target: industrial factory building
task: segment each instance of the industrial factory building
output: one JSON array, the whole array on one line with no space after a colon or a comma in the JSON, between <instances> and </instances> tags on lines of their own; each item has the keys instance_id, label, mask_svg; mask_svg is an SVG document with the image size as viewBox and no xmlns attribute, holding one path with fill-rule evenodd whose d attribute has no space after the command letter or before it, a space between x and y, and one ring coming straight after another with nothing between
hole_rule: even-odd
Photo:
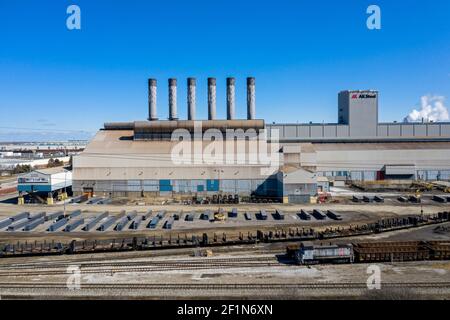
<instances>
[{"instance_id":1,"label":"industrial factory building","mask_svg":"<svg viewBox=\"0 0 450 320\"><path fill-rule=\"evenodd\" d=\"M208 78L208 120L196 120L196 79L188 78L188 120L179 120L177 114L177 79L169 79L169 120L158 120L157 107L157 81L153 79L148 80L149 104L149 118L145 121L106 123L79 156L73 158L73 190L75 194L85 193L115 196L136 197L188 197L220 194L225 195L256 196L293 202L316 195L319 189L323 189L323 177L337 177L353 180L420 179L425 180L450 180L450 123L378 123L378 92L373 90L361 91L341 91L338 98L338 122L334 124L266 124L264 120L255 118L255 78L247 78L247 119L235 119L235 78L227 78L227 120L216 119L216 79Z\"/></svg>"}]
</instances>

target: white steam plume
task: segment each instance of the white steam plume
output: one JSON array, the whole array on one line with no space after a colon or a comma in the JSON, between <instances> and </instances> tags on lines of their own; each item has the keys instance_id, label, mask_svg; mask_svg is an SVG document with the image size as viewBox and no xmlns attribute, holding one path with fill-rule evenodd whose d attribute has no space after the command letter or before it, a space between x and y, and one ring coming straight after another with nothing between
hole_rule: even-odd
<instances>
[{"instance_id":1,"label":"white steam plume","mask_svg":"<svg viewBox=\"0 0 450 320\"><path fill-rule=\"evenodd\" d=\"M435 122L442 121L449 121L449 112L447 108L444 103L445 99L443 96L436 96L426 95L421 97L421 109L419 110L414 109L408 116L404 118L404 122L420 122L422 121L427 122L431 121Z\"/></svg>"}]
</instances>

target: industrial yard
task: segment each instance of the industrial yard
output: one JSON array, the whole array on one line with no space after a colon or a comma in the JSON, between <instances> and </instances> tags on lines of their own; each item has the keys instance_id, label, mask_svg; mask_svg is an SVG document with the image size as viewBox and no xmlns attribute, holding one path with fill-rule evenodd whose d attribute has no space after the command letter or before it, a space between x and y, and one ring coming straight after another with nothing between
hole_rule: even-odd
<instances>
[{"instance_id":1,"label":"industrial yard","mask_svg":"<svg viewBox=\"0 0 450 320\"><path fill-rule=\"evenodd\" d=\"M448 299L450 295L450 263L446 261L393 262L380 264L382 272L382 290L377 292L368 290L366 284L368 264L296 266L284 256L284 244L275 243L267 245L239 246L213 249L214 257L194 257L196 249L174 249L167 251L149 251L87 255L45 257L35 258L10 258L1 260L0 289L4 298L18 298L31 297L38 298L65 297L96 298L96 297L153 299L170 298L190 298L194 296L202 299L223 298L306 299L316 298L321 299L329 298L342 299L350 298L367 299L379 298L408 299ZM78 267L81 272L81 283L80 290L69 290L66 285L68 266ZM402 234L402 240L409 239L409 234ZM427 230L428 235L432 235L433 231Z\"/></svg>"},{"instance_id":2,"label":"industrial yard","mask_svg":"<svg viewBox=\"0 0 450 320\"><path fill-rule=\"evenodd\" d=\"M40 224L35 227L32 234L38 236L44 234L50 237L54 234L70 237L72 236L83 237L90 234L96 236L116 234L132 235L141 233L164 232L182 232L196 230L247 230L274 226L297 227L313 227L322 228L372 222L385 218L393 218L405 216L419 216L424 206L426 215L447 211L449 207L447 203L440 203L432 200L431 196L420 204L416 203L403 204L395 196L391 199L385 199L384 203L354 203L350 198L347 203L309 204L298 205L260 204L221 205L219 209L218 205L162 205L149 207L140 205L103 205L79 204L66 206L66 215L68 219L64 220L57 230L47 230L57 218L64 215L64 205L47 206L33 205L26 206L8 205L0 205L0 221L16 214L27 212L31 217L45 213L51 219L42 219ZM19 231L18 235L24 237L28 235L22 228L11 230L12 223L0 230L4 236L15 235L14 231ZM62 232L71 222L84 219L76 228ZM101 231L97 230L110 217L116 218L107 228ZM99 217L102 218L89 230L82 230L85 225ZM114 228L124 216L129 218L119 231ZM155 226L150 228L149 223L161 213L161 218ZM213 213L223 212L226 217L222 220L215 219ZM324 216L323 220L314 216L314 210L318 210ZM328 210L339 215L338 219L327 216ZM171 227L165 228L165 222L174 217ZM131 226L136 219L140 222L136 229ZM302 210L308 215L308 219L304 219L301 214ZM267 214L265 219L260 216L261 210ZM236 216L232 216L233 208L236 212ZM282 217L276 215L277 211L281 213Z\"/></svg>"},{"instance_id":3,"label":"industrial yard","mask_svg":"<svg viewBox=\"0 0 450 320\"><path fill-rule=\"evenodd\" d=\"M428 241L444 244L450 242L450 221L448 204L435 201L432 194L423 197L421 204L412 202L404 203L398 199L399 195L383 194L383 203L356 202L352 195L340 198L340 203L293 205L289 204L189 205L184 204L155 206L81 203L83 204L26 205L0 204L0 222L14 216L24 219L41 215L44 221L31 230L8 230L8 226L0 229L0 240L3 256L0 260L0 292L3 299L31 298L137 298L141 299L188 298L212 299L217 298L300 299L450 299L450 262L417 255L414 248L419 242ZM399 252L386 260L333 264L298 265L286 252L286 246L297 245L304 239L320 245L324 242L337 244L384 243L386 252ZM374 263L381 268L382 280L380 290L367 290L367 268ZM70 289L67 280L72 274L70 270L79 270L79 289ZM222 220L203 219L204 213L223 212L227 218ZM380 230L369 232L364 225L370 226L382 220L390 224ZM336 235L328 230L344 230L353 226L354 233ZM81 218L84 222L69 231L64 228ZM421 208L425 208L424 219L412 222L407 219L421 216ZM170 229L166 228L166 221L179 214ZM111 217L117 217L103 232L101 227ZM98 217L102 217L88 231L83 228ZM153 227L149 227L153 218L159 215L162 219ZM136 229L131 228L133 221L145 218ZM316 219L314 209L324 214L325 219ZM330 211L338 215L339 221L326 215ZM302 219L302 211L311 216L309 220ZM262 210L267 214L266 219L258 218ZM193 216L192 221L185 221L188 215ZM54 231L50 228L62 220ZM251 214L252 220L245 219L247 213ZM57 248L67 248L66 253Z\"/></svg>"},{"instance_id":4,"label":"industrial yard","mask_svg":"<svg viewBox=\"0 0 450 320\"><path fill-rule=\"evenodd\" d=\"M169 79L169 120L158 120L156 108L157 79L148 79L149 115L146 121L106 123L82 151L74 155L71 166L36 169L17 175L17 188L2 195L0 207L0 296L4 299L36 298L131 299L187 299L450 299L450 171L449 154L450 124L378 124L378 91L343 91L339 93L339 123L323 125L266 124L255 116L255 77L247 80L247 120L235 119L235 78L227 78L227 120L216 120L216 78L208 78L208 120L196 120L196 78L188 78L188 120L179 120L177 112L177 80ZM379 269L379 287L375 290L370 287L368 270ZM210 161L212 144L214 151L228 156ZM211 139L210 132L225 137L223 144ZM194 158L177 156L192 148ZM258 157L251 160L255 149Z\"/></svg>"}]
</instances>

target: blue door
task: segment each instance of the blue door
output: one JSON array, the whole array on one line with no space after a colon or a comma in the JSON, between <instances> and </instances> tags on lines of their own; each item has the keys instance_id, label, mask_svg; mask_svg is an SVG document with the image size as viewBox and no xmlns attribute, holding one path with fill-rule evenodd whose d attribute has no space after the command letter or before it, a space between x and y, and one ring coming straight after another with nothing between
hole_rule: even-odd
<instances>
[{"instance_id":1,"label":"blue door","mask_svg":"<svg viewBox=\"0 0 450 320\"><path fill-rule=\"evenodd\" d=\"M207 180L207 191L219 191L219 180Z\"/></svg>"}]
</instances>

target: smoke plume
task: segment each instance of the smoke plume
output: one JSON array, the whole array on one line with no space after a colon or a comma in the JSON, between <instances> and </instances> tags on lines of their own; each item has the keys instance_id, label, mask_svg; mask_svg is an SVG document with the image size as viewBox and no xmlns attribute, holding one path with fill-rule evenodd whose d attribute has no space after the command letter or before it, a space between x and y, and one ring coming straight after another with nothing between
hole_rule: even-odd
<instances>
[{"instance_id":1,"label":"smoke plume","mask_svg":"<svg viewBox=\"0 0 450 320\"><path fill-rule=\"evenodd\" d=\"M420 110L414 109L408 116L404 118L404 122L428 122L449 121L449 112L447 108L444 103L446 99L442 96L436 96L426 95L421 97Z\"/></svg>"}]
</instances>

